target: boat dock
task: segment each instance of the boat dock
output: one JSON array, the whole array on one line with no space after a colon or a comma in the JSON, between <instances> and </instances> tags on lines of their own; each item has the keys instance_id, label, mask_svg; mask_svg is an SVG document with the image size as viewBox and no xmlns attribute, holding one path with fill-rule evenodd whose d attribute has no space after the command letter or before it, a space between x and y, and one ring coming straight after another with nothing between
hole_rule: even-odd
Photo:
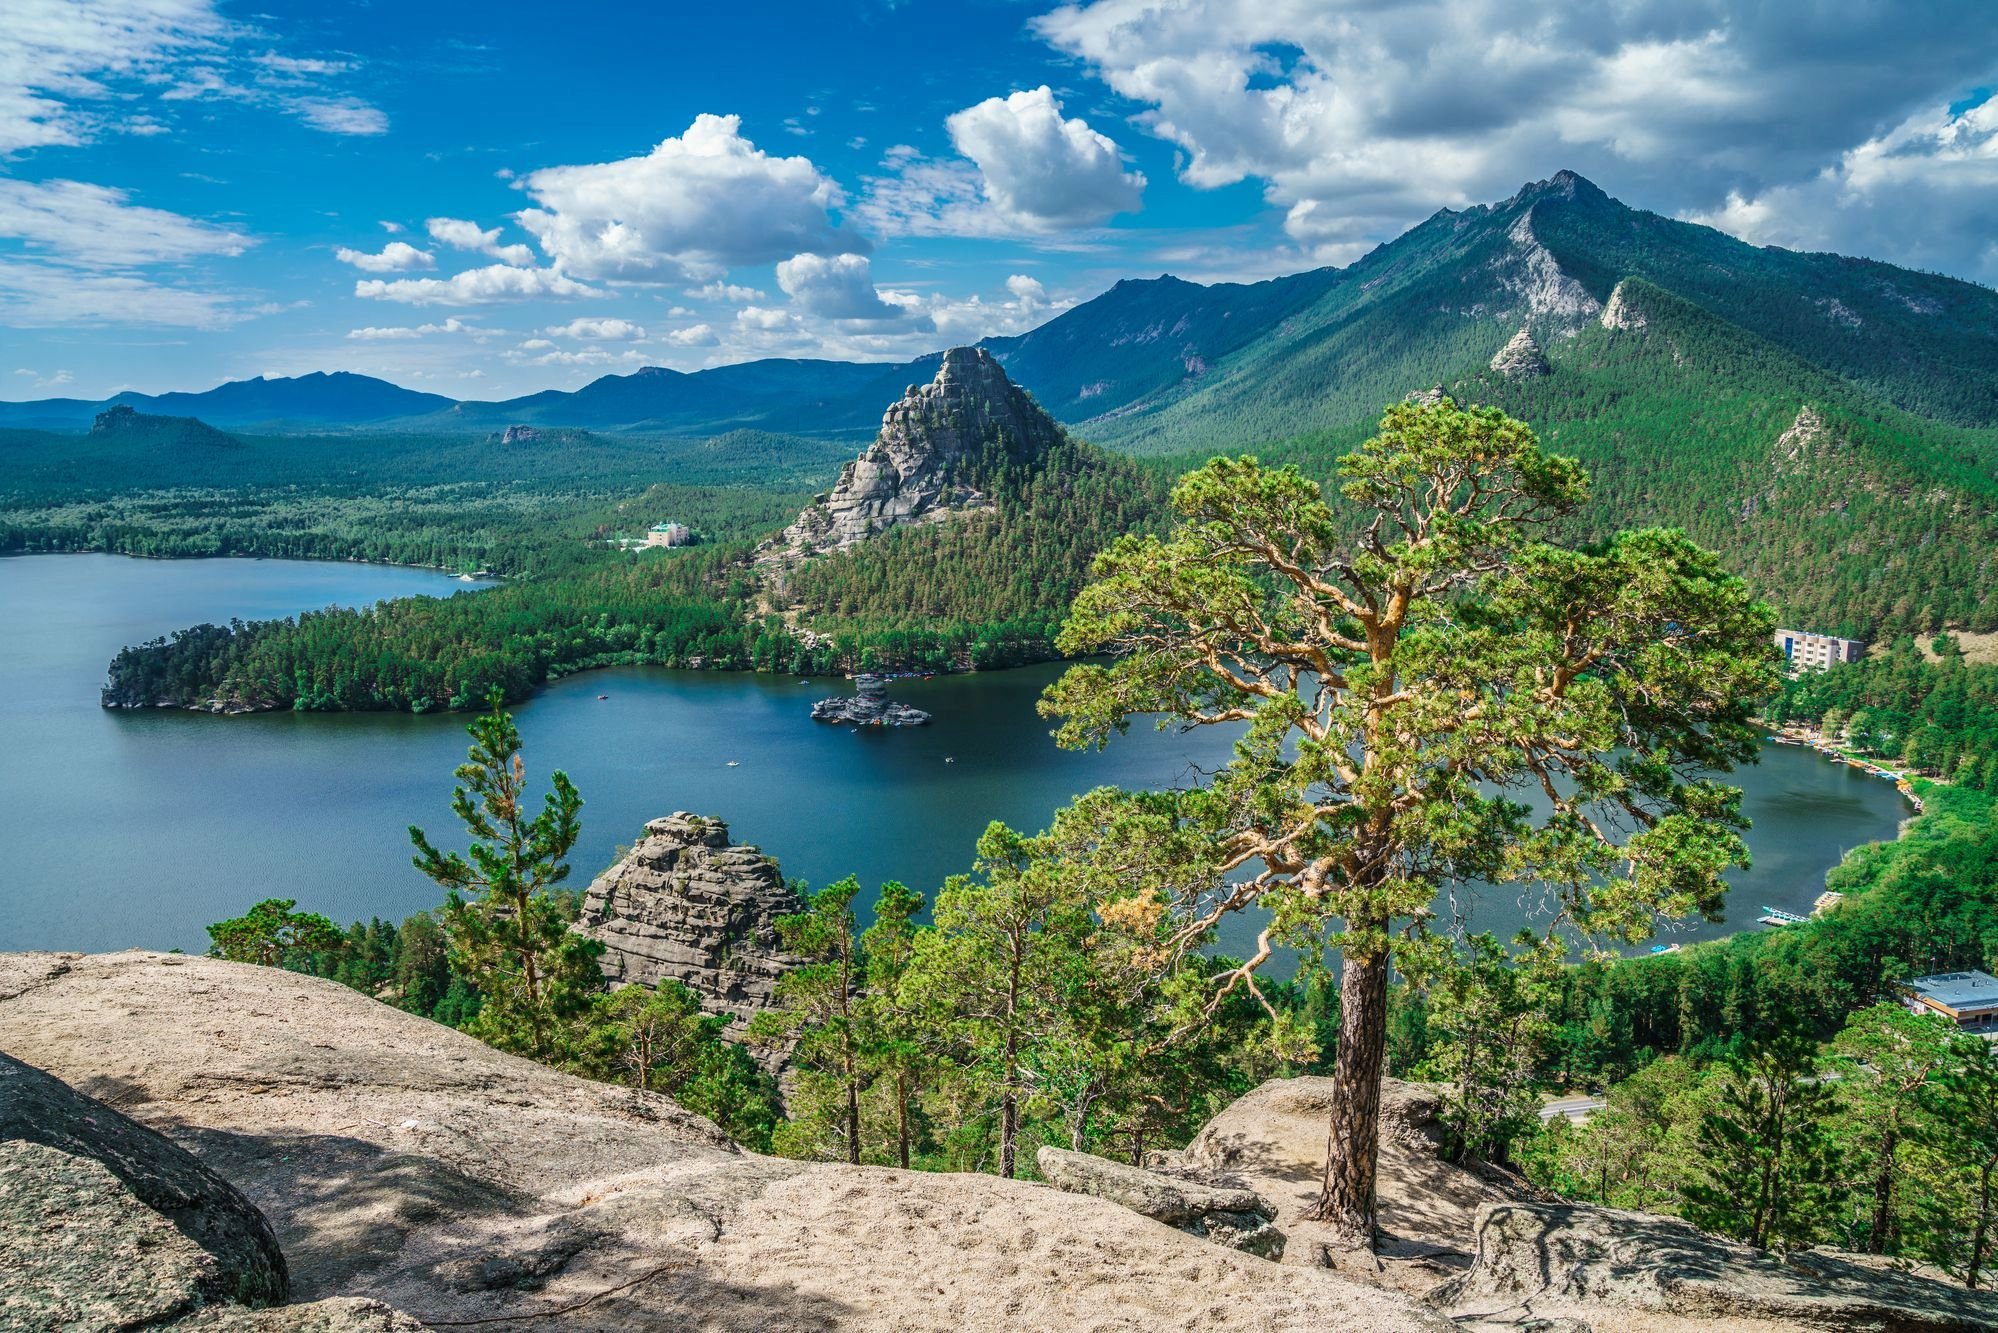
<instances>
[{"instance_id":1,"label":"boat dock","mask_svg":"<svg viewBox=\"0 0 1998 1333\"><path fill-rule=\"evenodd\" d=\"M1757 923L1769 926L1787 926L1805 923L1808 918L1802 915L1765 905L1761 908L1763 915L1757 918Z\"/></svg>"}]
</instances>

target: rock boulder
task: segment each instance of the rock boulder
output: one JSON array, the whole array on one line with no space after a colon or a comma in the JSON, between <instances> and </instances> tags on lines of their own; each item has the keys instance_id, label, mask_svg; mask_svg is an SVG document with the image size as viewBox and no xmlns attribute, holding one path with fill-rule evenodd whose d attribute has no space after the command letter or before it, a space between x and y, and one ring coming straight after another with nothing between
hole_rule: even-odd
<instances>
[{"instance_id":1,"label":"rock boulder","mask_svg":"<svg viewBox=\"0 0 1998 1333\"><path fill-rule=\"evenodd\" d=\"M1048 1183L1063 1191L1099 1197L1203 1239L1269 1259L1282 1258L1285 1236L1272 1223L1276 1210L1252 1190L1180 1179L1078 1152L1043 1145L1035 1162Z\"/></svg>"},{"instance_id":2,"label":"rock boulder","mask_svg":"<svg viewBox=\"0 0 1998 1333\"><path fill-rule=\"evenodd\" d=\"M1490 361L1490 369L1506 379L1517 380L1536 378L1551 373L1551 368L1529 328L1523 326Z\"/></svg>"},{"instance_id":3,"label":"rock boulder","mask_svg":"<svg viewBox=\"0 0 1998 1333\"><path fill-rule=\"evenodd\" d=\"M110 1257L124 1254L159 1265L152 1274L164 1308L191 1310L220 1300L261 1306L285 1301L289 1287L285 1259L266 1220L243 1194L182 1147L38 1069L0 1053L0 1220L9 1237L0 1252L15 1253L15 1246L46 1245L46 1261L65 1266L100 1264L108 1275L119 1267ZM52 1228L32 1225L30 1216L49 1207Z\"/></svg>"}]
</instances>

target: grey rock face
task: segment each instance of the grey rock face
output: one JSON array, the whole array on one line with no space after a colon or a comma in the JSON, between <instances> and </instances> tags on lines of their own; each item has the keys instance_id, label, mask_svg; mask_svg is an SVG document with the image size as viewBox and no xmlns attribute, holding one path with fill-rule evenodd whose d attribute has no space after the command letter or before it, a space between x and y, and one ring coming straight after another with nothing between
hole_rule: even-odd
<instances>
[{"instance_id":1,"label":"grey rock face","mask_svg":"<svg viewBox=\"0 0 1998 1333\"><path fill-rule=\"evenodd\" d=\"M859 457L845 466L833 490L804 510L766 557L783 560L843 549L900 524L931 520L985 504L985 497L953 476L957 465L989 445L1002 444L1015 459L1037 457L1062 437L1059 425L1008 378L997 360L982 348L957 347L945 352L935 378L928 385L910 385L904 397L887 409L877 438Z\"/></svg>"},{"instance_id":2,"label":"grey rock face","mask_svg":"<svg viewBox=\"0 0 1998 1333\"><path fill-rule=\"evenodd\" d=\"M1411 391L1404 398L1404 402L1420 406L1434 406L1450 400L1443 386L1439 384L1428 389Z\"/></svg>"},{"instance_id":3,"label":"grey rock face","mask_svg":"<svg viewBox=\"0 0 1998 1333\"><path fill-rule=\"evenodd\" d=\"M1607 329L1629 331L1643 330L1647 324L1646 317L1626 295L1626 283L1619 282L1612 292L1599 317L1600 325Z\"/></svg>"},{"instance_id":4,"label":"grey rock face","mask_svg":"<svg viewBox=\"0 0 1998 1333\"><path fill-rule=\"evenodd\" d=\"M526 444L540 441L543 437L543 432L535 427L517 424L508 426L501 434L499 440L502 445Z\"/></svg>"},{"instance_id":5,"label":"grey rock face","mask_svg":"<svg viewBox=\"0 0 1998 1333\"><path fill-rule=\"evenodd\" d=\"M1275 1209L1253 1190L1212 1185L1175 1177L1045 1145L1037 1152L1036 1163L1043 1177L1059 1190L1102 1198L1195 1236L1272 1260L1282 1259L1285 1237L1273 1224Z\"/></svg>"},{"instance_id":6,"label":"grey rock face","mask_svg":"<svg viewBox=\"0 0 1998 1333\"><path fill-rule=\"evenodd\" d=\"M861 674L854 677L855 695L823 699L815 704L811 713L812 719L828 723L894 727L924 725L932 721L929 713L905 704L890 701L887 697L887 681L879 675Z\"/></svg>"},{"instance_id":7,"label":"grey rock face","mask_svg":"<svg viewBox=\"0 0 1998 1333\"><path fill-rule=\"evenodd\" d=\"M184 1148L38 1069L0 1053L0 1194L6 1199L0 1215L0 1254L31 1244L33 1235L17 1230L35 1208L59 1197L72 1200L74 1221L62 1224L65 1239L47 1254L49 1261L73 1265L80 1248L110 1246L106 1253L141 1252L158 1257L160 1288L185 1310L221 1300L257 1305L281 1303L289 1291L286 1264L269 1225L248 1199ZM126 1214L130 1224L119 1229L82 1220Z\"/></svg>"},{"instance_id":8,"label":"grey rock face","mask_svg":"<svg viewBox=\"0 0 1998 1333\"><path fill-rule=\"evenodd\" d=\"M1529 328L1523 326L1491 360L1490 368L1505 378L1515 380L1534 378L1551 373L1551 368Z\"/></svg>"},{"instance_id":9,"label":"grey rock face","mask_svg":"<svg viewBox=\"0 0 1998 1333\"><path fill-rule=\"evenodd\" d=\"M1508 1203L1485 1206L1475 1221L1475 1256L1469 1271L1436 1293L1435 1301L1446 1306L1477 1298L1565 1300L1648 1310L1700 1319L1755 1319L1775 1321L1786 1327L1965 1331L1998 1327L1998 1295L1870 1266L1832 1251L1812 1250L1781 1258L1700 1232L1679 1219L1582 1205Z\"/></svg>"},{"instance_id":10,"label":"grey rock face","mask_svg":"<svg viewBox=\"0 0 1998 1333\"><path fill-rule=\"evenodd\" d=\"M772 1002L777 979L796 961L782 952L774 924L777 917L803 911L804 903L784 882L776 863L752 846L732 845L726 823L682 811L647 823L645 836L622 861L599 876L588 888L575 929L606 944L600 965L612 987L677 980L696 992L706 1010L729 1018L733 1033Z\"/></svg>"}]
</instances>

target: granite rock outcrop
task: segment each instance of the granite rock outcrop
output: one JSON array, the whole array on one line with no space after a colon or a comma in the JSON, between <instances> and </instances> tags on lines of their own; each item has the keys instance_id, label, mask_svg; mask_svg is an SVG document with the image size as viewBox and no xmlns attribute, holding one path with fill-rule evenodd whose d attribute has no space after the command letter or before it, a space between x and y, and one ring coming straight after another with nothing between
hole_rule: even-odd
<instances>
[{"instance_id":1,"label":"granite rock outcrop","mask_svg":"<svg viewBox=\"0 0 1998 1333\"><path fill-rule=\"evenodd\" d=\"M909 386L903 397L886 409L877 438L859 457L845 465L834 488L816 499L761 555L762 564L779 566L810 556L844 549L898 525L940 520L958 512L986 507L990 500L972 484L966 466L990 448L1001 448L1016 461L1036 458L1061 439L1061 428L1027 393L1012 383L998 361L984 348L958 347L946 350L930 384Z\"/></svg>"},{"instance_id":2,"label":"granite rock outcrop","mask_svg":"<svg viewBox=\"0 0 1998 1333\"><path fill-rule=\"evenodd\" d=\"M783 879L776 862L752 846L733 844L725 822L682 811L649 822L641 839L622 860L598 876L588 888L574 929L605 944L600 966L610 986L680 981L697 995L706 1010L729 1019L731 1035L739 1035L749 1018L772 1003L777 981L796 961L782 951L775 919L804 910L804 903Z\"/></svg>"},{"instance_id":3,"label":"granite rock outcrop","mask_svg":"<svg viewBox=\"0 0 1998 1333\"><path fill-rule=\"evenodd\" d=\"M1536 378L1551 373L1551 367L1547 361L1540 345L1528 327L1523 326L1489 362L1490 369L1506 379L1513 380Z\"/></svg>"},{"instance_id":4,"label":"granite rock outcrop","mask_svg":"<svg viewBox=\"0 0 1998 1333\"><path fill-rule=\"evenodd\" d=\"M289 1293L285 1261L267 1221L240 1192L182 1147L30 1065L0 1052L0 1213L16 1244L38 1235L68 1264L89 1263L92 1249L103 1247L96 1260L128 1251L135 1262L156 1261L160 1290L175 1293L167 1305L185 1312L222 1300L258 1305L282 1303ZM53 1230L27 1226L23 1211L41 1207L70 1216ZM120 1218L130 1225L108 1226Z\"/></svg>"}]
</instances>

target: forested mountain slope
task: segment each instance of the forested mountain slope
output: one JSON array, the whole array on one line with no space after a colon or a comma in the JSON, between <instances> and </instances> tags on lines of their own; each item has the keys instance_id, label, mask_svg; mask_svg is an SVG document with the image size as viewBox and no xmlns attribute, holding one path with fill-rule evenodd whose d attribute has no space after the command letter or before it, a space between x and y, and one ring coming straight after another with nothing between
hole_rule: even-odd
<instances>
[{"instance_id":1,"label":"forested mountain slope","mask_svg":"<svg viewBox=\"0 0 1998 1333\"><path fill-rule=\"evenodd\" d=\"M1543 349L1540 373L1508 376L1480 363L1433 380L1461 402L1495 405L1534 426L1550 449L1579 457L1591 475L1591 500L1571 524L1571 536L1599 540L1621 529L1653 525L1678 526L1720 554L1793 624L1871 638L1950 626L1980 630L1998 624L1998 443L1993 431L1945 425L1890 407L1862 389L1652 284L1632 278L1615 289L1606 312ZM1371 433L1375 413L1370 409L1341 426L1258 446L1265 460L1294 462L1312 476L1330 479L1338 457ZM1167 460L1170 470L1194 464L1201 452Z\"/></svg>"}]
</instances>

